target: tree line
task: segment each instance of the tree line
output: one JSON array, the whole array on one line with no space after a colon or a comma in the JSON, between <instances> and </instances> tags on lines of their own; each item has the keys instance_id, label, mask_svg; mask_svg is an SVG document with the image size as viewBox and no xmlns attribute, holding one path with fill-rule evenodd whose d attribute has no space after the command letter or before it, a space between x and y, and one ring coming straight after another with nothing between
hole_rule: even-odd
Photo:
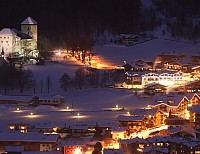
<instances>
[{"instance_id":1,"label":"tree line","mask_svg":"<svg viewBox=\"0 0 200 154\"><path fill-rule=\"evenodd\" d=\"M82 67L76 70L75 75L74 77L70 77L67 73L64 73L60 78L58 83L53 83L56 82L52 80L51 75L47 75L44 80L37 81L37 80L33 78L33 72L29 69L21 69L23 68L11 69L10 66L6 63L0 66L0 87L2 91L2 93L9 93L18 91L18 93L27 93L27 92L35 94L38 93L42 94L45 93L49 93L51 92L53 87L51 86L54 84L59 84L59 87L65 92L66 92L70 89L83 90L81 89L91 88L106 87L113 84L123 80L124 78L124 73L122 73L116 70L108 71L102 71L92 68L88 68Z\"/></svg>"}]
</instances>

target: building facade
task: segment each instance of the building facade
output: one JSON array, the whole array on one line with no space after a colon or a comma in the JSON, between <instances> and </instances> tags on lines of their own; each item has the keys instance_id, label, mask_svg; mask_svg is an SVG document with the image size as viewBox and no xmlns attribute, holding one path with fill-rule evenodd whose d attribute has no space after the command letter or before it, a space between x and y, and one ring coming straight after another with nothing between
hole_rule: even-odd
<instances>
[{"instance_id":1,"label":"building facade","mask_svg":"<svg viewBox=\"0 0 200 154\"><path fill-rule=\"evenodd\" d=\"M7 57L38 57L37 42L37 23L33 18L29 17L28 18L24 20L21 24L21 31L19 31L15 29L5 28L0 31L0 50L4 52L4 56Z\"/></svg>"}]
</instances>

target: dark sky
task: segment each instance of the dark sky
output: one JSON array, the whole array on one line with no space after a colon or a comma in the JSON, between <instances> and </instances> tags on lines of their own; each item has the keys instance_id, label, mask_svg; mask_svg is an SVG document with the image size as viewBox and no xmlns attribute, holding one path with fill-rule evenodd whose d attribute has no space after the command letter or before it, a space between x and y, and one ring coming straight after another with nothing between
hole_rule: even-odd
<instances>
[{"instance_id":1,"label":"dark sky","mask_svg":"<svg viewBox=\"0 0 200 154\"><path fill-rule=\"evenodd\" d=\"M39 34L42 34L46 36L57 43L63 41L69 44L69 37L73 37L74 40L79 40L83 36L91 37L91 30L95 29L98 31L105 29L109 29L113 31L132 31L132 26L137 22L139 6L139 0L0 0L0 14L1 22L0 27L1 29L5 27L14 28L20 29L20 24L26 17L30 16L35 19L38 23Z\"/></svg>"}]
</instances>

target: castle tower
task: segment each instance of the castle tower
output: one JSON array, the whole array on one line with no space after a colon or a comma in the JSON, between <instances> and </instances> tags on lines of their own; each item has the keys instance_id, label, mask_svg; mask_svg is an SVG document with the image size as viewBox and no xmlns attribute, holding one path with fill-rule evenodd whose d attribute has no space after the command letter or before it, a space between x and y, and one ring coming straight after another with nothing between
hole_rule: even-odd
<instances>
[{"instance_id":1,"label":"castle tower","mask_svg":"<svg viewBox=\"0 0 200 154\"><path fill-rule=\"evenodd\" d=\"M38 56L33 54L37 54L37 23L33 18L29 17L25 19L21 24L21 32L22 32L28 35L33 39L29 40L28 40L30 44L31 45L27 45L29 46L29 50L31 50L32 56Z\"/></svg>"}]
</instances>

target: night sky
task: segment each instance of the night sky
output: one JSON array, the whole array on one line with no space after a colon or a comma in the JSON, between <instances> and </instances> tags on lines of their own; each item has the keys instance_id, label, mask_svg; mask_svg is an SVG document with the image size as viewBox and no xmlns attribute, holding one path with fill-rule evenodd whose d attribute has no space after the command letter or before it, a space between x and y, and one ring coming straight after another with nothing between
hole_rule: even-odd
<instances>
[{"instance_id":1,"label":"night sky","mask_svg":"<svg viewBox=\"0 0 200 154\"><path fill-rule=\"evenodd\" d=\"M84 40L88 41L84 44L91 41L92 33L95 31L100 33L106 29L117 33L124 32L132 32L136 29L132 27L138 22L139 10L139 0L74 0L0 0L0 12L1 22L0 27L1 29L5 27L11 28L15 28L20 29L20 24L26 17L30 16L38 22L39 35L44 35L57 45L70 44L68 45L78 44Z\"/></svg>"}]
</instances>

